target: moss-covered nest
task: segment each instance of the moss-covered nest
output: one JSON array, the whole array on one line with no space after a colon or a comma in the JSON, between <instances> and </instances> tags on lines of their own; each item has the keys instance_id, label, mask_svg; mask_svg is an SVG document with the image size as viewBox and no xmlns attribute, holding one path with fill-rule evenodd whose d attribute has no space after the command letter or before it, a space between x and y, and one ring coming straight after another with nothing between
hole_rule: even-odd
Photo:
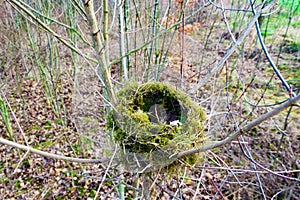
<instances>
[{"instance_id":1,"label":"moss-covered nest","mask_svg":"<svg viewBox=\"0 0 300 200\"><path fill-rule=\"evenodd\" d=\"M175 160L170 158L173 154L201 145L203 143L204 133L202 124L205 119L205 112L183 92L168 85L156 82L150 82L143 84L131 83L124 87L117 95L119 101L109 118L108 127L111 131L113 141L119 145L121 150L120 158L124 161L127 169L142 171L143 170L154 170L159 169L174 163ZM190 164L194 164L197 161L198 155L193 155L185 158L185 161Z\"/></svg>"}]
</instances>

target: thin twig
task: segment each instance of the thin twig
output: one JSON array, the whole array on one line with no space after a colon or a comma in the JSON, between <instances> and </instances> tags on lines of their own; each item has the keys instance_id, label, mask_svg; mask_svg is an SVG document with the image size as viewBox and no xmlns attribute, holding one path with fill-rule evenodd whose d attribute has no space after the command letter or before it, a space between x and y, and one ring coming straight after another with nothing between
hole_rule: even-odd
<instances>
[{"instance_id":1,"label":"thin twig","mask_svg":"<svg viewBox=\"0 0 300 200\"><path fill-rule=\"evenodd\" d=\"M243 147L244 146L240 146L243 153L246 157L248 159L254 164L268 172L281 178L290 180L300 182L300 179L286 176L281 174L278 174L267 168L260 164L255 161L254 160L253 158L246 153Z\"/></svg>"},{"instance_id":2,"label":"thin twig","mask_svg":"<svg viewBox=\"0 0 300 200\"><path fill-rule=\"evenodd\" d=\"M209 2L218 9L226 11L230 11L243 12L252 12L252 11L247 9L233 8L226 8L222 5L220 6L212 1L210 0L207 1Z\"/></svg>"},{"instance_id":3,"label":"thin twig","mask_svg":"<svg viewBox=\"0 0 300 200\"><path fill-rule=\"evenodd\" d=\"M119 10L119 19L120 41L120 52L122 59L122 65L124 80L127 81L128 79L128 72L127 59L125 55L126 55L125 38L125 23L124 21L125 15L123 10L124 6L124 2L123 0L119 0L119 6L118 4Z\"/></svg>"},{"instance_id":4,"label":"thin twig","mask_svg":"<svg viewBox=\"0 0 300 200\"><path fill-rule=\"evenodd\" d=\"M189 91L187 92L189 93L193 93L206 83L209 78L219 71L227 59L232 55L235 50L242 42L245 38L250 32L251 29L255 24L257 20L260 16L263 11L268 9L274 5L272 3L266 7L264 9L263 7L266 1L264 1L258 9L258 10L251 21L247 26L246 28L239 38L234 44L227 52L224 56L208 74L195 86Z\"/></svg>"},{"instance_id":5,"label":"thin twig","mask_svg":"<svg viewBox=\"0 0 300 200\"><path fill-rule=\"evenodd\" d=\"M25 141L26 145L28 145L28 141L26 135L25 135L23 130L20 125L18 120L10 104L3 91L0 89L1 94L3 97L3 98L8 106L11 113L16 123L19 130ZM17 172L16 171L19 167L22 162L26 157L28 155L29 151L26 151L26 152L19 161L16 167L15 168L13 173Z\"/></svg>"},{"instance_id":6,"label":"thin twig","mask_svg":"<svg viewBox=\"0 0 300 200\"><path fill-rule=\"evenodd\" d=\"M177 22L176 23L157 34L152 38L145 42L143 44L136 48L129 51L128 52L125 56L130 56L132 54L137 52L145 47L151 43L155 40L163 35L164 35L171 30L178 27L182 22L181 20ZM191 18L201 11L206 7L210 5L210 3L208 2L201 7L197 10L187 17L186 16L185 21L189 20ZM110 66L114 64L119 63L121 61L122 57L121 57L114 60L109 64Z\"/></svg>"},{"instance_id":7,"label":"thin twig","mask_svg":"<svg viewBox=\"0 0 300 200\"><path fill-rule=\"evenodd\" d=\"M181 36L181 55L180 72L180 87L182 90L183 86L183 73L184 57L184 48L185 42L184 44L185 32L185 14L184 10L183 1L181 3L181 11L182 19Z\"/></svg>"},{"instance_id":8,"label":"thin twig","mask_svg":"<svg viewBox=\"0 0 300 200\"><path fill-rule=\"evenodd\" d=\"M231 38L234 43L236 43L236 39L233 34L231 30L226 16L224 7L223 2L222 0L220 1L221 5L222 15L224 20L225 26L226 24L226 29L228 30L228 34L229 33Z\"/></svg>"},{"instance_id":9,"label":"thin twig","mask_svg":"<svg viewBox=\"0 0 300 200\"><path fill-rule=\"evenodd\" d=\"M115 146L115 150L111 158L107 168L105 171L104 176L103 174L102 180L98 188L94 198L96 200L98 195L103 183L105 180L108 173L108 169L109 170L111 166L115 156L118 148L116 147L118 146Z\"/></svg>"},{"instance_id":10,"label":"thin twig","mask_svg":"<svg viewBox=\"0 0 300 200\"><path fill-rule=\"evenodd\" d=\"M71 44L69 43L63 38L44 23L39 19L29 10L18 2L19 1L11 0L7 0L7 1L11 6L17 10L18 7L21 11L22 11L21 13L18 9L18 12L28 19L22 12L23 12L27 14L31 18L42 28L50 33L57 39L70 49L81 56L88 60L92 62L97 63L97 60L86 55L82 53L81 52L80 50Z\"/></svg>"},{"instance_id":11,"label":"thin twig","mask_svg":"<svg viewBox=\"0 0 300 200\"><path fill-rule=\"evenodd\" d=\"M229 143L236 139L243 134L264 121L276 115L294 104L299 102L300 100L300 95L299 95L295 97L286 102L270 111L262 115L258 118L252 121L230 136L223 140L219 141L212 142L211 144L201 146L201 147L196 148L185 151L175 154L174 154L170 157L174 157L178 158L196 153L202 152L219 147Z\"/></svg>"},{"instance_id":12,"label":"thin twig","mask_svg":"<svg viewBox=\"0 0 300 200\"><path fill-rule=\"evenodd\" d=\"M63 156L55 154L50 153L32 148L33 147L23 145L12 141L7 140L3 138L0 138L0 143L10 146L14 147L37 154L42 156L59 160L81 163L96 163L105 162L108 160L94 159L88 159L69 157Z\"/></svg>"},{"instance_id":13,"label":"thin twig","mask_svg":"<svg viewBox=\"0 0 300 200\"><path fill-rule=\"evenodd\" d=\"M255 173L258 183L258 186L261 192L264 199L265 200L267 199L263 188L260 176L258 172ZM252 159L253 160L252 154L251 153L247 145L246 144L241 144L238 138L239 145L242 149L244 147L241 145L244 145L245 149L245 150L243 149L242 151L244 154L245 155ZM257 171L257 168L256 163L252 162L252 164L254 171ZM244 138L242 137L241 137L243 142L244 142Z\"/></svg>"},{"instance_id":14,"label":"thin twig","mask_svg":"<svg viewBox=\"0 0 300 200\"><path fill-rule=\"evenodd\" d=\"M117 105L117 101L111 80L111 76L109 67L108 52L108 46L104 46L108 44L107 32L106 31L108 30L103 30L104 32L102 36L101 34L98 26L98 22L95 14L94 7L94 2L91 0L87 1L83 0L84 6L87 16L89 23L90 28L92 37L93 38L94 48L97 53L98 60L99 66L101 71L100 72L103 79L103 81L105 85L105 89L108 95L108 97L110 101L113 105ZM108 22L104 22L104 29L108 28L107 25ZM109 11L105 10L104 14ZM102 42L103 38L104 36L104 42ZM104 54L102 51L104 47ZM103 20L107 20L109 19L105 19Z\"/></svg>"},{"instance_id":15,"label":"thin twig","mask_svg":"<svg viewBox=\"0 0 300 200\"><path fill-rule=\"evenodd\" d=\"M291 88L282 75L276 65L273 61L266 47L262 38L262 37L258 21L256 19L255 24L255 25L258 37L262 48L271 66L278 77L282 83L282 85L286 88L288 92L292 92L291 93L294 98L296 95L295 93L291 91ZM251 5L252 9L254 15L256 15L256 11L253 5L253 4L252 0L250 0Z\"/></svg>"},{"instance_id":16,"label":"thin twig","mask_svg":"<svg viewBox=\"0 0 300 200\"><path fill-rule=\"evenodd\" d=\"M270 173L265 171L259 170L244 169L240 169L225 167L216 167L202 166L198 166L195 168L204 169L219 170L223 171L224 170L229 171L233 171L230 173L258 173L263 174ZM285 174L296 173L300 173L300 170L292 170L286 171L287 170L283 171L273 171L274 173L279 174Z\"/></svg>"}]
</instances>

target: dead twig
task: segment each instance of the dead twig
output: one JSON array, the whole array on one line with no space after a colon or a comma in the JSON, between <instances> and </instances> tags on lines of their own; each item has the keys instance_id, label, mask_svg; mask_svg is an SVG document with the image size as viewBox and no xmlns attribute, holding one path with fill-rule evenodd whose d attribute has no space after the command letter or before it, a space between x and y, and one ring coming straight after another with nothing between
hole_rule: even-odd
<instances>
[{"instance_id":1,"label":"dead twig","mask_svg":"<svg viewBox=\"0 0 300 200\"><path fill-rule=\"evenodd\" d=\"M55 154L50 153L32 148L33 147L23 145L12 141L7 140L3 138L0 138L0 143L10 146L14 147L37 154L42 156L59 160L81 163L96 163L105 162L108 160L94 159L88 159L69 157L63 156Z\"/></svg>"},{"instance_id":2,"label":"dead twig","mask_svg":"<svg viewBox=\"0 0 300 200\"><path fill-rule=\"evenodd\" d=\"M174 157L179 158L196 153L202 152L219 147L229 143L236 139L243 134L264 121L271 118L272 117L291 106L300 101L300 95L299 95L295 97L277 107L270 111L262 115L258 118L252 121L248 124L245 126L241 128L233 134L225 139L220 141L216 141L210 144L201 146L201 147L196 148L185 151L175 154L172 155L171 158Z\"/></svg>"}]
</instances>

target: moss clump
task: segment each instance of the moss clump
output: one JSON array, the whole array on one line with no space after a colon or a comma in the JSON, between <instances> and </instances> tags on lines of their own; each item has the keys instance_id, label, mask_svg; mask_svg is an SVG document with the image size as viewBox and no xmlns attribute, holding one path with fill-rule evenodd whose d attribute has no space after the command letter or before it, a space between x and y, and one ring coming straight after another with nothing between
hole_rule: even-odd
<instances>
[{"instance_id":1,"label":"moss clump","mask_svg":"<svg viewBox=\"0 0 300 200\"><path fill-rule=\"evenodd\" d=\"M133 154L137 165L144 167L149 164L153 167L160 168L174 162L174 160L168 159L172 154L198 146L203 142L204 134L202 122L205 120L205 114L201 107L196 104L183 92L165 84L155 82L151 82L140 85L136 83L131 83L118 92L119 104L115 107L115 111L111 113L108 122L108 127L112 132L112 139L122 148L123 156L127 161ZM190 164L194 164L197 160L197 155L193 155L186 158L185 161Z\"/></svg>"}]
</instances>

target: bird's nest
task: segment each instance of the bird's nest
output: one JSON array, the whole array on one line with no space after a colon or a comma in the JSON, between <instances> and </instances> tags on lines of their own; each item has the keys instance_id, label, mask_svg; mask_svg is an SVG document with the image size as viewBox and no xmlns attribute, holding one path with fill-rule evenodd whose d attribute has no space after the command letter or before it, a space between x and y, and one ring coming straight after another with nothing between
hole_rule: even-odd
<instances>
[{"instance_id":1,"label":"bird's nest","mask_svg":"<svg viewBox=\"0 0 300 200\"><path fill-rule=\"evenodd\" d=\"M143 84L131 83L118 92L118 97L119 103L114 109L108 120L108 127L111 132L112 140L119 145L120 149L118 158L123 162L126 169L136 171L155 170L163 168L173 163L176 163L176 156L171 156L177 153L201 145L204 139L204 129L202 124L205 119L205 112L183 92L168 85L156 82L150 82ZM184 158L185 162L192 165L196 163L198 159L198 155L190 155Z\"/></svg>"}]
</instances>

